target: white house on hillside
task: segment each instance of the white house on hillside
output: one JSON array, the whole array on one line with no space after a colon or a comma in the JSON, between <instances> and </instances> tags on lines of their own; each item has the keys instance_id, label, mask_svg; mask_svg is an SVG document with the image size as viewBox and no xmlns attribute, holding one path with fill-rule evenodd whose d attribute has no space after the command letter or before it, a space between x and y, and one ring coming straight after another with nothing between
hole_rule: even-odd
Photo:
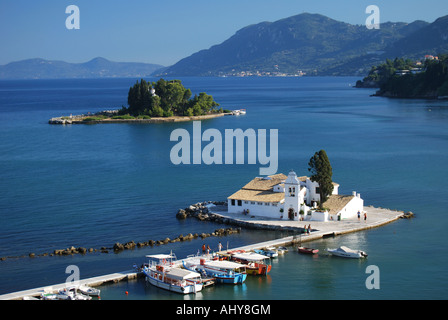
<instances>
[{"instance_id":1,"label":"white house on hillside","mask_svg":"<svg viewBox=\"0 0 448 320\"><path fill-rule=\"evenodd\" d=\"M323 205L327 210L323 212L316 210L316 204L320 201L319 184L310 180L307 176L298 177L294 171L290 171L289 175L279 174L273 175L266 177L257 177L251 181L238 191L228 197L228 213L247 213L251 215L280 219L320 221L324 221L351 218L356 217L357 213L363 211L364 202L355 191L351 196L338 194L339 184L333 182L334 188L333 193Z\"/></svg>"}]
</instances>

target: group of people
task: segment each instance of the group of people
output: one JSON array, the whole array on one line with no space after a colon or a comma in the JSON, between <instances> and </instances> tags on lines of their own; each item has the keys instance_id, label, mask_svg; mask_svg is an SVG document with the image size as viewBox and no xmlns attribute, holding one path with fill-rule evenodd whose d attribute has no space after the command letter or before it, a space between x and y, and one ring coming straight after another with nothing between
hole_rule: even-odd
<instances>
[{"instance_id":1,"label":"group of people","mask_svg":"<svg viewBox=\"0 0 448 320\"><path fill-rule=\"evenodd\" d=\"M311 226L309 223L308 228L305 224L304 229L304 233L308 234L309 235L311 230Z\"/></svg>"},{"instance_id":2,"label":"group of people","mask_svg":"<svg viewBox=\"0 0 448 320\"><path fill-rule=\"evenodd\" d=\"M210 254L211 250L210 246L208 245L203 244L202 247L202 253L204 254L208 254L206 255ZM218 252L222 250L223 247L221 242L219 242L218 247Z\"/></svg>"},{"instance_id":3,"label":"group of people","mask_svg":"<svg viewBox=\"0 0 448 320\"><path fill-rule=\"evenodd\" d=\"M360 220L361 213L362 212L358 211L357 216L358 216L358 220ZM364 212L363 216L364 214L364 221L366 221L367 217L367 215L365 211Z\"/></svg>"}]
</instances>

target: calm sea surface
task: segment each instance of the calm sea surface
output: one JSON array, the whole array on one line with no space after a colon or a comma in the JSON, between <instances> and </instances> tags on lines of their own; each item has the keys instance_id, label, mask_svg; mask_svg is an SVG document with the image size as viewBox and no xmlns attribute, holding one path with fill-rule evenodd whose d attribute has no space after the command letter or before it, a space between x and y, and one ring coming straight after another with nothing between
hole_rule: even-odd
<instances>
[{"instance_id":1,"label":"calm sea surface","mask_svg":"<svg viewBox=\"0 0 448 320\"><path fill-rule=\"evenodd\" d=\"M416 219L401 220L377 229L314 242L323 254L313 257L300 255L293 251L273 262L272 274L264 278L249 278L244 285L207 288L195 296L181 296L146 285L144 281L131 281L102 287L102 299L388 299L448 299L448 244L448 200L446 184L448 177L448 101L392 100L370 96L374 90L352 88L357 78L304 78L182 78L183 84L195 93L208 92L226 109L247 108L247 115L202 121L202 131L212 127L223 133L225 129L279 129L279 172L287 173L292 168L300 175L307 175L308 159L318 150L325 149L333 167L333 179L340 184L340 193L349 194L354 190L360 192L366 204L414 212ZM181 258L196 252L204 242L199 239L191 241L125 251L119 254L97 252L80 256L27 258L30 251L39 254L71 246L92 248L111 247L116 242L157 240L188 233L211 232L222 225L192 220L179 221L175 217L176 211L198 201L222 200L259 174L259 165L173 165L170 160L170 133L178 127L192 132L192 123L150 124L48 125L50 117L119 108L127 103L127 92L137 79L0 81L0 257L13 257L0 262L0 294L64 282L69 275L64 272L69 265L77 265L83 278L131 269L134 262L141 265L146 254L174 252ZM219 238L207 238L205 242L215 249L219 241L234 247L284 236L280 233L243 230L240 234ZM345 245L367 251L370 257L365 261L339 259L325 255L325 248ZM368 290L365 285L367 265L377 265L380 271L380 290Z\"/></svg>"}]
</instances>

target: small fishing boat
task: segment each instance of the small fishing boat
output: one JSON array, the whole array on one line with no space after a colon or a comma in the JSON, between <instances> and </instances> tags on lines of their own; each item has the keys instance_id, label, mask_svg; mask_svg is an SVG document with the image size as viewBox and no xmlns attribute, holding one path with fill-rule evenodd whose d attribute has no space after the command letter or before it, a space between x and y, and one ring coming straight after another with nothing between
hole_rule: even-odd
<instances>
[{"instance_id":1,"label":"small fishing boat","mask_svg":"<svg viewBox=\"0 0 448 320\"><path fill-rule=\"evenodd\" d=\"M233 254L231 258L232 260L246 265L246 273L252 275L267 275L271 270L271 265L266 261L270 261L270 257L253 252L245 252L243 253L237 253Z\"/></svg>"},{"instance_id":2,"label":"small fishing boat","mask_svg":"<svg viewBox=\"0 0 448 320\"><path fill-rule=\"evenodd\" d=\"M319 252L319 250L317 249L305 247L298 247L298 251L299 253L310 254L315 254Z\"/></svg>"},{"instance_id":3,"label":"small fishing boat","mask_svg":"<svg viewBox=\"0 0 448 320\"><path fill-rule=\"evenodd\" d=\"M277 251L279 255L283 255L284 253L288 252L288 249L286 247L282 246L281 246L277 248Z\"/></svg>"},{"instance_id":4,"label":"small fishing boat","mask_svg":"<svg viewBox=\"0 0 448 320\"><path fill-rule=\"evenodd\" d=\"M174 292L184 294L195 293L201 291L203 286L201 276L199 273L172 266L175 259L175 257L172 253L168 254L147 255L149 262L148 266L143 267L142 271L145 275L147 280L151 285Z\"/></svg>"},{"instance_id":5,"label":"small fishing boat","mask_svg":"<svg viewBox=\"0 0 448 320\"><path fill-rule=\"evenodd\" d=\"M76 288L74 287L69 287L67 288L63 288L58 291L57 295L57 299L60 300L75 300Z\"/></svg>"},{"instance_id":6,"label":"small fishing boat","mask_svg":"<svg viewBox=\"0 0 448 320\"><path fill-rule=\"evenodd\" d=\"M278 256L278 250L277 252L276 248L272 247L267 247L263 249L264 253L264 255L265 255L271 258L277 258Z\"/></svg>"},{"instance_id":7,"label":"small fishing boat","mask_svg":"<svg viewBox=\"0 0 448 320\"><path fill-rule=\"evenodd\" d=\"M71 286L69 287L63 288L58 291L57 295L56 295L58 300L89 300L93 299L91 297L77 292L77 287L75 286Z\"/></svg>"},{"instance_id":8,"label":"small fishing boat","mask_svg":"<svg viewBox=\"0 0 448 320\"><path fill-rule=\"evenodd\" d=\"M80 285L78 288L79 291L83 294L89 296L99 297L100 295L100 290L95 288L90 287L85 285Z\"/></svg>"},{"instance_id":9,"label":"small fishing boat","mask_svg":"<svg viewBox=\"0 0 448 320\"><path fill-rule=\"evenodd\" d=\"M202 258L198 264L194 262L187 262L183 261L183 265L187 270L199 272L215 279L216 282L220 283L229 284L233 284L244 283L247 276L245 266L241 264L229 261L219 260L209 260Z\"/></svg>"},{"instance_id":10,"label":"small fishing boat","mask_svg":"<svg viewBox=\"0 0 448 320\"><path fill-rule=\"evenodd\" d=\"M54 293L50 292L44 292L42 293L41 294L41 300L58 300L58 295Z\"/></svg>"},{"instance_id":11,"label":"small fishing boat","mask_svg":"<svg viewBox=\"0 0 448 320\"><path fill-rule=\"evenodd\" d=\"M367 257L367 255L364 251L360 250L354 250L344 246L340 246L339 248L333 249L328 248L327 250L330 254L341 257L350 258L363 258Z\"/></svg>"}]
</instances>

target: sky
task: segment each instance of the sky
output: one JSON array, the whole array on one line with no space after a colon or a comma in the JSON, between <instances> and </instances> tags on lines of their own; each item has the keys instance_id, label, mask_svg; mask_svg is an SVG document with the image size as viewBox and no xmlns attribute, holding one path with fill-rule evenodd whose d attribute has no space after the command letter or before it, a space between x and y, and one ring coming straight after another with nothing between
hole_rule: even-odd
<instances>
[{"instance_id":1,"label":"sky","mask_svg":"<svg viewBox=\"0 0 448 320\"><path fill-rule=\"evenodd\" d=\"M226 40L243 27L265 21L271 22L305 12L322 14L336 20L354 24L364 24L369 15L365 12L368 5L376 5L380 10L380 23L389 21L398 22L412 22L416 20L431 22L444 15L448 15L448 0L274 0L171 0L167 1L143 0L120 1L112 0L0 0L0 65L19 60L34 58L72 62L85 62L97 57L103 57L113 61L154 63L168 66L200 50L209 48ZM69 5L76 5L79 9L79 29L67 29L66 20L71 15L65 11Z\"/></svg>"}]
</instances>

